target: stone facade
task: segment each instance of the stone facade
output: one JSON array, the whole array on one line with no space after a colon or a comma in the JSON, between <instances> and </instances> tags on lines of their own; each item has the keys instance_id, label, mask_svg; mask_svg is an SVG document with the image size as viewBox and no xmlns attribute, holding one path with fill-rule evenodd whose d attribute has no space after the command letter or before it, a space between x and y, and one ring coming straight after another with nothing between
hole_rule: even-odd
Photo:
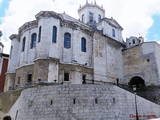
<instances>
[{"instance_id":1,"label":"stone facade","mask_svg":"<svg viewBox=\"0 0 160 120\"><path fill-rule=\"evenodd\" d=\"M158 49L160 46L160 45L154 42L145 42L141 44L138 44L140 45L134 47L131 49L127 49L123 51L124 69L124 82L129 82L129 80L135 76L139 76L140 77L144 80L146 85L158 85L160 84L159 79L159 74L160 72L158 66L159 68L159 63L157 55L159 55Z\"/></svg>"},{"instance_id":2,"label":"stone facade","mask_svg":"<svg viewBox=\"0 0 160 120\"><path fill-rule=\"evenodd\" d=\"M96 4L91 4L87 3L87 4L80 8L79 9L79 17L83 14L85 15L85 21L82 21L82 19L79 21L65 14L58 14L54 12L50 11L43 11L39 12L36 16L36 20L26 23L19 28L19 33L16 35L11 35L10 38L12 40L11 47L11 55L7 74L8 84L8 89L12 89L18 86L22 87L28 84L28 80L29 78L33 85L35 82L42 81L52 82L65 83L65 73L68 74L69 80L67 83L74 84L82 84L83 79L94 80L109 82L114 82L115 84L117 78L123 79L123 72L119 72L123 69L122 53L121 49L123 49L124 45L121 34L117 31L122 31L121 26L113 19L108 19L104 17L104 9ZM65 34L69 34L71 36L69 48L65 48L66 43L65 42ZM90 25L90 17L88 20L88 10L95 14L91 16L94 24ZM101 26L96 28L95 27L96 24L103 21L107 26ZM32 36L36 34L36 40L34 44L35 45L32 49ZM56 29L56 38L53 42L53 27L57 28ZM82 38L86 40L82 44ZM102 18L98 20L98 15ZM103 33L103 31L108 31L108 33ZM115 70L120 67L119 71ZM106 27L110 30L105 30ZM119 55L119 58L114 57ZM110 69L111 65L114 68ZM103 34L107 34L105 37ZM15 79L13 76L14 73ZM116 53L116 55L113 54Z\"/></svg>"},{"instance_id":3,"label":"stone facade","mask_svg":"<svg viewBox=\"0 0 160 120\"><path fill-rule=\"evenodd\" d=\"M7 86L5 90L10 90L22 88L25 88L18 99L7 114L17 120L30 120L35 119L42 120L46 119L49 120L53 119L60 120L104 120L108 119L113 120L130 120L135 119L135 95L120 88L112 84L119 83L128 85L134 85L138 88L144 85L160 85L160 45L155 42L144 42L142 37L131 37L124 42L122 36L122 32L123 28L112 18L106 18L104 9L96 4L91 4L87 2L84 6L80 7L78 11L80 20L77 20L64 13L63 14L59 14L52 11L41 11L35 16L36 20L28 22L21 26L18 33L10 36L11 42L11 51L8 69L6 79ZM160 107L157 105L142 98L137 96L139 116L142 120L149 118L160 117ZM46 85L55 84L51 86L42 86L48 84ZM99 84L101 85L92 85L93 83Z\"/></svg>"},{"instance_id":4,"label":"stone facade","mask_svg":"<svg viewBox=\"0 0 160 120\"><path fill-rule=\"evenodd\" d=\"M143 37L131 37L126 39L126 44L123 40L122 36L122 32L123 28L112 18L107 18L104 16L105 10L101 7L96 4L91 4L87 2L86 4L78 9L80 20L77 20L64 13L63 14L59 14L52 11L43 11L39 12L36 16L36 20L28 22L21 26L19 30L18 34L14 34L10 36L11 41L11 52L8 70L7 73L7 81L8 85L6 89L12 89L18 86L22 87L28 84L28 78L32 85L37 82L41 81L52 82L76 84L82 84L83 79L87 79L91 81L95 80L96 81L110 82L114 83L119 82L123 84L133 83L139 86L140 84L149 85L153 84L156 85L160 85L160 71L159 55L160 47L157 43L153 42L148 43L144 41ZM138 83L134 82L137 77L142 83ZM70 40L68 43L67 39L66 34L70 36ZM68 77L66 82L65 78ZM55 31L52 31L54 27Z\"/></svg>"}]
</instances>

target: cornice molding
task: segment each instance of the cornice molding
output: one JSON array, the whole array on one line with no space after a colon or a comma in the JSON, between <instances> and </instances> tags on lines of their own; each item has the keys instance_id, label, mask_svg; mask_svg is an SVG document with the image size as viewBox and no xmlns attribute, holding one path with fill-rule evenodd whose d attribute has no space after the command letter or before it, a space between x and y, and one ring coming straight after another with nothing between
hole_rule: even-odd
<instances>
[{"instance_id":1,"label":"cornice molding","mask_svg":"<svg viewBox=\"0 0 160 120\"><path fill-rule=\"evenodd\" d=\"M37 27L38 25L38 21L36 20L28 22L27 22L20 27L18 31L19 31L19 34L21 34L26 30L30 29L34 27Z\"/></svg>"}]
</instances>

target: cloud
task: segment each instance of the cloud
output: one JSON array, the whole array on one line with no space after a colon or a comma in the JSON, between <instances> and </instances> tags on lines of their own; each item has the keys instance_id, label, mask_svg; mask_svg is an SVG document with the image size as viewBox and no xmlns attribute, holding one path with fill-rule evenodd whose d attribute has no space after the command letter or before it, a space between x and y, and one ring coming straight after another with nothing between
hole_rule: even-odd
<instances>
[{"instance_id":1,"label":"cloud","mask_svg":"<svg viewBox=\"0 0 160 120\"><path fill-rule=\"evenodd\" d=\"M11 0L8 8L5 12L5 16L2 19L2 23L0 26L0 28L3 32L2 42L4 43L5 47L4 52L9 53L10 46L10 42L9 37L12 34L18 33L18 28L24 24L24 23L35 19L35 15L40 11L50 10L54 11L58 13L63 13L65 10L65 13L77 19L78 19L78 15L77 10L79 8L80 4L83 5L86 3L86 0ZM113 17L124 29L123 34L124 41L126 37L142 35L146 40L148 38L146 38L149 28L152 26L153 22L152 16L155 14L160 14L160 0L107 0L97 0L97 4L101 6L102 5L104 6L103 7L106 11L105 16L111 18L109 17ZM87 0L90 2L94 2L94 0Z\"/></svg>"}]
</instances>

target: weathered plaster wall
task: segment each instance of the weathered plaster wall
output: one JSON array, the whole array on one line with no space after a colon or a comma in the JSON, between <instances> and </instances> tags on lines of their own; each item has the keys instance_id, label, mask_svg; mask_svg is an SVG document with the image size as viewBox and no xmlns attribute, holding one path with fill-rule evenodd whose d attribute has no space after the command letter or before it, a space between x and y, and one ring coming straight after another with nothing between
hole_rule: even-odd
<instances>
[{"instance_id":1,"label":"weathered plaster wall","mask_svg":"<svg viewBox=\"0 0 160 120\"><path fill-rule=\"evenodd\" d=\"M33 62L35 58L35 48L32 48L31 50L31 37L33 33L36 33L37 35L37 39L35 40L38 40L38 34L37 25L35 28L35 26L27 30L22 34L19 36L21 36L20 39L21 37L20 41L18 54L19 56L18 63L19 61L18 67L21 66L23 66L27 64L33 64ZM25 38L26 36L25 47L24 51L22 51L23 40L24 36ZM36 44L37 46L37 43ZM14 53L15 55L15 52Z\"/></svg>"},{"instance_id":2,"label":"weathered plaster wall","mask_svg":"<svg viewBox=\"0 0 160 120\"><path fill-rule=\"evenodd\" d=\"M123 64L122 53L121 49L123 48L121 44L113 40L114 39L107 38L98 33L96 33L94 34L93 47L93 53L94 73L94 80L102 80L108 82L116 82L116 79L123 79Z\"/></svg>"},{"instance_id":3,"label":"weathered plaster wall","mask_svg":"<svg viewBox=\"0 0 160 120\"><path fill-rule=\"evenodd\" d=\"M40 86L33 88L29 88L21 93L21 95L14 105L7 114L14 118L15 118L17 113L17 120L23 120L21 119L30 120L34 119L43 120L45 119L50 120L56 119L57 120L79 120L77 119L86 120L91 120L95 119L100 120L107 120L105 119L114 120L116 119L121 120L135 120L135 96L131 93L124 90L116 86L109 84L105 85L64 85L44 86ZM138 113L142 120L144 120L150 116L156 117L160 117L160 106L150 102L142 98L137 96Z\"/></svg>"},{"instance_id":4,"label":"weathered plaster wall","mask_svg":"<svg viewBox=\"0 0 160 120\"><path fill-rule=\"evenodd\" d=\"M7 73L6 76L5 84L4 91L8 91L8 89L13 88L15 83L15 78L16 74L14 73Z\"/></svg>"},{"instance_id":5,"label":"weathered plaster wall","mask_svg":"<svg viewBox=\"0 0 160 120\"><path fill-rule=\"evenodd\" d=\"M92 80L93 78L93 70L92 68L88 68L84 66L79 66L75 64L76 65L72 64L66 64L62 63L61 65L60 63L59 70L59 83L65 82L63 83L78 84L82 84L82 75L86 75L86 79L88 80ZM64 80L64 72L69 72L70 74L70 81L66 82Z\"/></svg>"},{"instance_id":6,"label":"weathered plaster wall","mask_svg":"<svg viewBox=\"0 0 160 120\"><path fill-rule=\"evenodd\" d=\"M27 84L28 74L33 74L33 65L26 65L28 66L24 66L16 70L15 84L16 87L18 84L19 88L21 85L21 87Z\"/></svg>"},{"instance_id":7,"label":"weathered plaster wall","mask_svg":"<svg viewBox=\"0 0 160 120\"><path fill-rule=\"evenodd\" d=\"M41 79L43 81L48 81L49 66L49 60L45 59L38 59L40 60L36 60L34 64L34 69L33 74L34 72L33 77L33 81L36 82L39 80L37 79Z\"/></svg>"},{"instance_id":8,"label":"weathered plaster wall","mask_svg":"<svg viewBox=\"0 0 160 120\"><path fill-rule=\"evenodd\" d=\"M15 73L15 68L18 67L19 59L19 54L17 54L19 50L19 42L18 38L13 38L11 42L11 46L10 57L8 67L9 65L8 70L7 72L11 73Z\"/></svg>"},{"instance_id":9,"label":"weathered plaster wall","mask_svg":"<svg viewBox=\"0 0 160 120\"><path fill-rule=\"evenodd\" d=\"M123 51L124 69L124 74L125 78L124 81L126 84L130 81L132 77L138 76L142 78L145 82L146 85L155 84L157 84L158 75L156 58L155 53L155 44L153 43L144 43L140 45Z\"/></svg>"},{"instance_id":10,"label":"weathered plaster wall","mask_svg":"<svg viewBox=\"0 0 160 120\"><path fill-rule=\"evenodd\" d=\"M158 79L158 85L160 85L160 45L156 43L155 42L155 46L156 50L155 52L156 58L156 64L157 62L156 66L157 65Z\"/></svg>"}]
</instances>

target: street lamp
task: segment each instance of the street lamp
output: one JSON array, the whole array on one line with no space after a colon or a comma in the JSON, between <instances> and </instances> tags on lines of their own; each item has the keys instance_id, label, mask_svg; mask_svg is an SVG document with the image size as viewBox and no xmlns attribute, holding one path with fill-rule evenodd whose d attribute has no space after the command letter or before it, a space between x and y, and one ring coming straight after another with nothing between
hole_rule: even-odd
<instances>
[{"instance_id":1,"label":"street lamp","mask_svg":"<svg viewBox=\"0 0 160 120\"><path fill-rule=\"evenodd\" d=\"M133 89L135 97L135 101L136 113L136 120L139 120L138 115L137 106L136 93L137 95L136 91L137 89L136 85L131 86L133 87Z\"/></svg>"}]
</instances>

